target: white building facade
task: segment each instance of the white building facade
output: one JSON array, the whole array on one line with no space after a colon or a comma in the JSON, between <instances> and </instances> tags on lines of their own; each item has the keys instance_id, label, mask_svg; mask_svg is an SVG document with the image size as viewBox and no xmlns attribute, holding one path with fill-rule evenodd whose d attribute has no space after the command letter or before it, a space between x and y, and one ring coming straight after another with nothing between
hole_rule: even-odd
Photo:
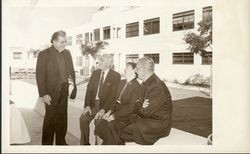
<instances>
[{"instance_id":1,"label":"white building facade","mask_svg":"<svg viewBox=\"0 0 250 154\"><path fill-rule=\"evenodd\" d=\"M25 49L27 48L16 46L14 46L9 48L10 52L10 62L11 72L15 72L19 70L20 69L24 69L29 70L27 69L32 69L34 70L36 65L36 61L37 59L31 51L30 53L30 49Z\"/></svg>"},{"instance_id":2,"label":"white building facade","mask_svg":"<svg viewBox=\"0 0 250 154\"><path fill-rule=\"evenodd\" d=\"M197 23L205 17L212 14L212 5L211 1L198 1L194 3L187 2L184 4L173 6L169 5L158 7L141 6L137 7L109 7L101 11L96 12L92 17L92 21L88 23L73 27L66 30L68 38L68 44L67 48L71 51L75 67L78 72L86 65L86 61L82 57L80 49L80 43L84 40L92 42L100 40L109 43L107 47L100 52L113 54L115 70L122 74L127 62L131 61L136 63L139 58L146 56L153 58L155 62L155 73L161 78L170 81L183 83L194 76L201 76L205 80L211 77L211 58L202 57L198 55L193 54L187 49L188 45L183 40L185 34L191 31L197 32L198 27ZM89 65L93 65L91 61ZM212 55L212 49L210 54Z\"/></svg>"}]
</instances>

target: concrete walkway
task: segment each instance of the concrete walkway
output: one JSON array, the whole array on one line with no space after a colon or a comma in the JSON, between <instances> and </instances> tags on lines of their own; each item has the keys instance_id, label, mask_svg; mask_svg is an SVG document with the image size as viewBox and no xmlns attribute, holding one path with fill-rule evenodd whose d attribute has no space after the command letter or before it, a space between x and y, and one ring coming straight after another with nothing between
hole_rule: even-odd
<instances>
[{"instance_id":1,"label":"concrete walkway","mask_svg":"<svg viewBox=\"0 0 250 154\"><path fill-rule=\"evenodd\" d=\"M29 132L31 138L31 142L26 144L27 145L41 145L42 136L42 132L43 116L35 110L36 104L39 96L38 95L37 88L35 85L31 84L19 80L16 80L12 81L12 95L10 95L10 100L12 100L16 105L19 109L23 117ZM67 143L70 145L79 145L79 139L69 133L67 133L66 138Z\"/></svg>"},{"instance_id":2,"label":"concrete walkway","mask_svg":"<svg viewBox=\"0 0 250 154\"><path fill-rule=\"evenodd\" d=\"M32 109L23 108L19 108L20 112L21 112L26 124L29 133L31 137L31 142L26 145L41 145L42 133L41 133L43 121L43 117L35 111ZM69 133L67 133L66 136L66 140L69 145L79 145L79 139L75 137Z\"/></svg>"},{"instance_id":3,"label":"concrete walkway","mask_svg":"<svg viewBox=\"0 0 250 154\"><path fill-rule=\"evenodd\" d=\"M38 94L36 85L25 82L18 80L14 80L12 83L12 94L10 98L19 108L23 116L29 131L31 137L31 141L28 145L41 145L41 135L43 116L44 113L43 104L38 102ZM85 98L81 98L80 99L78 95L76 100L69 100L69 111L68 109L69 115L69 119L68 132L72 133L67 133L66 140L69 145L79 145L79 123L78 118L81 111L83 107L83 99ZM207 95L199 91L195 90L189 90L169 87L170 92L173 100L183 99L184 98L197 96L204 97L208 97ZM199 144L199 142L203 142L201 143L205 145L206 139L180 130L172 129L178 134L185 134L183 136L187 136L192 139L196 141L193 143ZM85 93L86 88L86 84L82 84L79 88L78 92ZM85 95L83 94L78 94L82 97ZM174 139L173 143L177 143ZM185 144L186 142L181 141ZM171 138L176 138L175 136ZM180 139L180 135L178 138Z\"/></svg>"}]
</instances>

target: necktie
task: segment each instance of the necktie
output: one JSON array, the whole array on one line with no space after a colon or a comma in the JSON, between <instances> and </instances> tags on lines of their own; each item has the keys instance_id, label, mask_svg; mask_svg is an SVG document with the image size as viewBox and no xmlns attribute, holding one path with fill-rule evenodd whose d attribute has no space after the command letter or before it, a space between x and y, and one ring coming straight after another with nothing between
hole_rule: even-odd
<instances>
[{"instance_id":1,"label":"necktie","mask_svg":"<svg viewBox=\"0 0 250 154\"><path fill-rule=\"evenodd\" d=\"M100 98L101 93L104 79L104 72L102 72L100 81L99 82L99 88L98 97Z\"/></svg>"},{"instance_id":2,"label":"necktie","mask_svg":"<svg viewBox=\"0 0 250 154\"><path fill-rule=\"evenodd\" d=\"M126 81L126 82L118 98L118 101L121 101L121 98L129 82Z\"/></svg>"}]
</instances>

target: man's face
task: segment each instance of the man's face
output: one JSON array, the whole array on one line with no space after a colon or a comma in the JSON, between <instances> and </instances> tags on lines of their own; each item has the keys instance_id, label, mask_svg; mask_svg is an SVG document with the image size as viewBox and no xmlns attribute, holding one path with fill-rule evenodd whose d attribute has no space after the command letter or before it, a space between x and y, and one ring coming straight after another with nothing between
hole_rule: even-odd
<instances>
[{"instance_id":1,"label":"man's face","mask_svg":"<svg viewBox=\"0 0 250 154\"><path fill-rule=\"evenodd\" d=\"M139 62L136 67L136 71L138 75L138 77L139 79L143 80L144 72L144 68L143 67Z\"/></svg>"},{"instance_id":2,"label":"man's face","mask_svg":"<svg viewBox=\"0 0 250 154\"><path fill-rule=\"evenodd\" d=\"M127 65L124 71L124 74L126 78L127 79L135 75L135 69L133 69L131 65Z\"/></svg>"},{"instance_id":3,"label":"man's face","mask_svg":"<svg viewBox=\"0 0 250 154\"><path fill-rule=\"evenodd\" d=\"M66 36L62 37L64 36L58 36L57 40L55 40L54 39L53 44L57 50L62 51L64 50L67 44Z\"/></svg>"},{"instance_id":4,"label":"man's face","mask_svg":"<svg viewBox=\"0 0 250 154\"><path fill-rule=\"evenodd\" d=\"M104 57L100 57L99 61L99 65L98 65L100 70L101 68L103 70L109 68L111 64L108 58Z\"/></svg>"}]
</instances>

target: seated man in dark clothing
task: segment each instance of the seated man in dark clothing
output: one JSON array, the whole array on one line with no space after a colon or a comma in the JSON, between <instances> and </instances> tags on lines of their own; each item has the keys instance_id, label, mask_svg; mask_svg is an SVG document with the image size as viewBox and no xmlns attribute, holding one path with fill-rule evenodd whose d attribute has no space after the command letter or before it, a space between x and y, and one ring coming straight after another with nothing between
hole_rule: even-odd
<instances>
[{"instance_id":1,"label":"seated man in dark clothing","mask_svg":"<svg viewBox=\"0 0 250 154\"><path fill-rule=\"evenodd\" d=\"M103 54L99 59L99 69L96 70L92 72L87 88L85 98L84 108L82 114L80 118L80 125L81 135L80 144L83 145L90 145L89 140L90 131L89 126L92 120L98 119L102 119L105 114L109 109L110 108L110 104L115 101L116 97L116 93L118 86L120 82L120 74L117 72L111 69L111 67L113 63L113 57L109 54Z\"/></svg>"},{"instance_id":2,"label":"seated man in dark clothing","mask_svg":"<svg viewBox=\"0 0 250 154\"><path fill-rule=\"evenodd\" d=\"M159 79L154 72L154 61L150 58L144 57L139 60L136 67L136 71L139 79L143 81L140 88L138 98L136 102L135 107L136 117L132 121L130 120L131 123L124 128L120 132L120 141L117 143L125 144L126 141L135 142L138 144L149 145L153 145L159 138L165 137L169 135L171 129L172 115L172 101L170 93L167 87L164 82Z\"/></svg>"},{"instance_id":3,"label":"seated man in dark clothing","mask_svg":"<svg viewBox=\"0 0 250 154\"><path fill-rule=\"evenodd\" d=\"M155 143L159 138L165 137L169 135L171 129L172 117L172 101L170 93L167 87L164 82L159 79L154 73L154 61L150 58L144 57L139 60L136 67L136 71L139 79L143 81L139 90L139 93L136 101L134 110L136 114L135 116L133 115L126 118L122 121L122 127L117 128L116 124L109 123L109 128L117 129L116 132L118 132L119 137L113 138L109 140L108 144L125 144L125 142L135 142L138 144L147 145L151 145Z\"/></svg>"},{"instance_id":4,"label":"seated man in dark clothing","mask_svg":"<svg viewBox=\"0 0 250 154\"><path fill-rule=\"evenodd\" d=\"M117 98L115 102L111 105L109 112L108 112L104 115L103 119L97 119L96 122L95 134L98 136L99 144L107 145L111 145L116 144L119 140L119 130L126 126L128 122L127 123L128 118L127 117L131 115L134 109L135 103L137 98L137 94L140 87L140 85L136 77L135 70L136 64L134 63L127 63L125 71L125 75L126 79L125 80L121 80L117 93Z\"/></svg>"}]
</instances>

